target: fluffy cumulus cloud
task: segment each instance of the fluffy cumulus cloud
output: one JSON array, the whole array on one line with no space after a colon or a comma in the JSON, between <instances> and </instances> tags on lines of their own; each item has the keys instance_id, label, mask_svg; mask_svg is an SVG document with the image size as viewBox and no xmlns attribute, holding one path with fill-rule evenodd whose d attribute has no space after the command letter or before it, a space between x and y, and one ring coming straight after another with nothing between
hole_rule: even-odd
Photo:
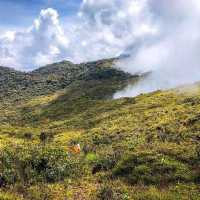
<instances>
[{"instance_id":1,"label":"fluffy cumulus cloud","mask_svg":"<svg viewBox=\"0 0 200 200\"><path fill-rule=\"evenodd\" d=\"M68 48L69 43L68 39L65 35L61 26L58 19L58 14L56 10L50 8L45 10L41 10L39 17L34 21L33 25L24 31L8 31L0 37L0 65L12 66L19 69L28 70L34 67L41 66L41 65L57 61L57 59L64 59L66 55L64 53Z\"/></svg>"},{"instance_id":2,"label":"fluffy cumulus cloud","mask_svg":"<svg viewBox=\"0 0 200 200\"><path fill-rule=\"evenodd\" d=\"M157 28L153 22L153 17L149 11L147 0L92 0L83 0L80 6L80 10L70 24L69 22L60 24L57 11L51 8L42 11L31 27L24 31L8 32L2 36L0 36L0 65L5 65L23 69L31 69L38 66L64 59L69 59L75 62L80 62L116 56L129 51L137 46L145 40L145 39L157 34Z\"/></svg>"},{"instance_id":3,"label":"fluffy cumulus cloud","mask_svg":"<svg viewBox=\"0 0 200 200\"><path fill-rule=\"evenodd\" d=\"M146 0L98 0L100 1L92 0L84 0L81 7L79 14L80 19L84 23L81 23L81 29L80 33L82 34L82 43L84 46L84 56L88 59L96 59L104 57L110 57L119 55L124 53L135 47L145 39L157 34L157 28L153 21L153 17L150 12Z\"/></svg>"}]
</instances>

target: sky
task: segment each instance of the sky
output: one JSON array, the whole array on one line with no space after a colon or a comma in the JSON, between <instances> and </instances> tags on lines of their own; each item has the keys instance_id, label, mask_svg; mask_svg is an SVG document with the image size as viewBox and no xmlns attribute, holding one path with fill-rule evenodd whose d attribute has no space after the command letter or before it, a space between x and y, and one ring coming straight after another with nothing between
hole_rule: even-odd
<instances>
[{"instance_id":1,"label":"sky","mask_svg":"<svg viewBox=\"0 0 200 200\"><path fill-rule=\"evenodd\" d=\"M48 64L52 62L56 62L64 59L65 57L61 55L52 55L51 51L52 47L51 42L54 43L53 38L56 38L56 35L62 35L67 38L68 37L63 35L65 34L62 29L67 28L67 24L72 21L76 17L81 5L82 0L0 0L0 54L1 52L0 61L0 65L14 68L27 71L34 69L43 65ZM33 30L35 25L35 21L41 19L41 12L47 10L47 16L50 20L49 28L47 26L45 27L45 23L48 24L48 20L45 21L44 16L41 20L41 24L43 27L36 34L37 30ZM43 30L46 29L51 29L52 27L54 34L52 34L52 38L46 39L46 43L45 47L42 46L41 42L36 38L45 37L50 30ZM57 23L54 17L55 15L58 21ZM42 36L42 31L46 32ZM46 54L49 49L49 55ZM47 48L45 52L43 48ZM36 37L32 32L35 32ZM54 52L56 53L56 49ZM67 54L66 57L67 60Z\"/></svg>"},{"instance_id":2,"label":"sky","mask_svg":"<svg viewBox=\"0 0 200 200\"><path fill-rule=\"evenodd\" d=\"M64 60L68 60L77 63L119 56L123 54L129 54L129 58L115 64L115 66L132 74L142 73L152 71L151 76L143 81L134 86L130 86L124 90L115 95L116 97L127 96L133 96L143 92L147 92L195 82L200 80L200 72L199 68L200 58L200 0L88 0L0 0L0 65L12 67L19 70L28 71L32 70L44 65Z\"/></svg>"},{"instance_id":3,"label":"sky","mask_svg":"<svg viewBox=\"0 0 200 200\"><path fill-rule=\"evenodd\" d=\"M71 61L77 63L118 56L124 53L136 45L136 40L143 40L145 36L149 37L157 32L151 21L151 16L145 14L148 10L145 0L80 0L0 0L0 65L12 67L21 70L28 71L53 62L57 62L66 59Z\"/></svg>"},{"instance_id":4,"label":"sky","mask_svg":"<svg viewBox=\"0 0 200 200\"><path fill-rule=\"evenodd\" d=\"M9 28L13 29L23 28L29 26L42 9L53 8L57 10L63 18L66 17L76 14L79 8L81 1L82 0L1 0L0 3L0 25L2 29Z\"/></svg>"}]
</instances>

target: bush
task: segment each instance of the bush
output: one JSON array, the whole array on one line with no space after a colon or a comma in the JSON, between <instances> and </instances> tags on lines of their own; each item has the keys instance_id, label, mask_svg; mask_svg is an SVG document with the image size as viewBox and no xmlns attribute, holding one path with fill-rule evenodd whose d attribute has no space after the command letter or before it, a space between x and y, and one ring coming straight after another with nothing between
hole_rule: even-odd
<instances>
[{"instance_id":1,"label":"bush","mask_svg":"<svg viewBox=\"0 0 200 200\"><path fill-rule=\"evenodd\" d=\"M103 144L108 145L112 143L112 140L109 136L105 135L99 135L95 134L94 136L93 134L92 141L93 139L93 144L98 145L102 145Z\"/></svg>"},{"instance_id":2,"label":"bush","mask_svg":"<svg viewBox=\"0 0 200 200\"><path fill-rule=\"evenodd\" d=\"M32 133L28 132L26 132L27 133L24 133L23 137L25 138L23 139L31 140L33 136Z\"/></svg>"},{"instance_id":3,"label":"bush","mask_svg":"<svg viewBox=\"0 0 200 200\"><path fill-rule=\"evenodd\" d=\"M0 190L0 200L19 200L21 199L16 196L6 192L1 192Z\"/></svg>"},{"instance_id":4,"label":"bush","mask_svg":"<svg viewBox=\"0 0 200 200\"><path fill-rule=\"evenodd\" d=\"M196 148L197 160L200 161L200 144L196 146Z\"/></svg>"},{"instance_id":5,"label":"bush","mask_svg":"<svg viewBox=\"0 0 200 200\"><path fill-rule=\"evenodd\" d=\"M86 159L86 160L92 167L92 174L95 174L101 171L106 171L112 169L116 164L120 157L120 153L119 151L115 151L111 148L108 148L102 152L98 152L97 154L91 153L87 154Z\"/></svg>"},{"instance_id":6,"label":"bush","mask_svg":"<svg viewBox=\"0 0 200 200\"><path fill-rule=\"evenodd\" d=\"M122 198L122 197L121 193L118 192L110 185L107 184L102 186L101 187L97 193L97 199L100 200L121 200Z\"/></svg>"},{"instance_id":7,"label":"bush","mask_svg":"<svg viewBox=\"0 0 200 200\"><path fill-rule=\"evenodd\" d=\"M188 185L178 184L173 187L169 187L166 191L166 189L160 189L154 186L147 187L141 191L139 188L139 190L135 190L131 197L131 199L138 200L181 200L185 199L190 200L199 200L200 195L198 189L198 187L191 184Z\"/></svg>"},{"instance_id":8,"label":"bush","mask_svg":"<svg viewBox=\"0 0 200 200\"><path fill-rule=\"evenodd\" d=\"M0 152L0 163L2 167L0 169L0 174L3 180L5 180L6 184L13 184L19 182L25 184L36 182L53 182L60 181L67 177L75 176L75 169L78 173L81 169L77 170L78 164L70 158L68 154L62 149L56 147L52 147L48 146L42 147L36 145L31 147L32 146L18 146L12 147L14 146L7 147Z\"/></svg>"},{"instance_id":9,"label":"bush","mask_svg":"<svg viewBox=\"0 0 200 200\"><path fill-rule=\"evenodd\" d=\"M100 188L100 190L97 195L97 199L102 200L114 200L115 199L114 196L115 195L114 192L111 187L107 186L103 186L105 187Z\"/></svg>"},{"instance_id":10,"label":"bush","mask_svg":"<svg viewBox=\"0 0 200 200\"><path fill-rule=\"evenodd\" d=\"M96 195L96 199L101 200L129 200L130 198L127 192L122 189L124 188L122 188L117 187L111 183L107 182L106 184L102 185L101 186L99 190L98 190Z\"/></svg>"},{"instance_id":11,"label":"bush","mask_svg":"<svg viewBox=\"0 0 200 200\"><path fill-rule=\"evenodd\" d=\"M169 157L164 157L163 155L154 153L152 152L142 152L138 153L134 153L130 155L127 156L120 161L113 170L113 173L114 177L122 177L126 178L126 180L132 184L136 184L140 183L148 185L152 184L159 185L167 185L171 183L186 182L193 181L193 177L190 170L189 170L188 166L178 161L170 159Z\"/></svg>"},{"instance_id":12,"label":"bush","mask_svg":"<svg viewBox=\"0 0 200 200\"><path fill-rule=\"evenodd\" d=\"M39 136L40 142L44 144L44 146L47 142L51 142L52 141L54 137L53 133L49 132L51 133L44 132L41 132Z\"/></svg>"}]
</instances>

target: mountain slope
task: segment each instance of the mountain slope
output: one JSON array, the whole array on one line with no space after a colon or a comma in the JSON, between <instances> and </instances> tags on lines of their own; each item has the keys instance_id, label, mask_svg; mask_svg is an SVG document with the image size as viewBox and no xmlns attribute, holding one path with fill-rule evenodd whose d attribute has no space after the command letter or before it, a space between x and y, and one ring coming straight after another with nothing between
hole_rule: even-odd
<instances>
[{"instance_id":1,"label":"mountain slope","mask_svg":"<svg viewBox=\"0 0 200 200\"><path fill-rule=\"evenodd\" d=\"M9 101L7 106L0 107L0 160L2 168L0 168L0 182L2 199L9 195L9 199L32 199L37 200L41 199L58 200L68 199L79 200L85 199L116 200L126 199L147 200L199 199L200 169L200 116L200 86L198 85L166 91L159 91L148 94L142 94L135 98L111 99L113 94L131 82L137 81L139 77L134 77L109 67L114 60L106 60L85 64L68 66L72 64L67 62L68 67L58 64L51 65L32 72L29 75L45 82L51 76L56 75L51 81L59 80L55 88L43 94L32 88L33 96L29 97L21 91L23 99L17 102ZM72 151L73 144L80 144L81 148L80 155ZM59 84L63 82L63 78L73 77L70 83L66 81L65 88L61 88ZM52 84L42 85L42 88L48 88ZM74 71L73 75L68 75L70 71ZM195 86L195 92L187 92L192 91ZM80 75L76 71L80 69ZM19 73L19 77L23 76Z\"/></svg>"},{"instance_id":2,"label":"mountain slope","mask_svg":"<svg viewBox=\"0 0 200 200\"><path fill-rule=\"evenodd\" d=\"M4 67L0 67L0 99L5 99L5 98L14 100L21 99L29 97L42 95L49 94L62 89L69 85L73 82L78 81L103 80L110 79L115 79L121 81L125 81L131 77L131 75L118 70L111 67L114 63L114 59L108 59L95 62L78 64L74 64L70 62L66 61L45 66L29 73L25 73L17 71Z\"/></svg>"}]
</instances>

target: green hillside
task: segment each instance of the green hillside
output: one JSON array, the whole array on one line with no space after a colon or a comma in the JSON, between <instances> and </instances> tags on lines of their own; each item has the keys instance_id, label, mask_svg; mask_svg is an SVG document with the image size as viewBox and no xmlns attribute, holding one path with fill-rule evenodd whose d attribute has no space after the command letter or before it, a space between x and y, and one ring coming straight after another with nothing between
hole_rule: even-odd
<instances>
[{"instance_id":1,"label":"green hillside","mask_svg":"<svg viewBox=\"0 0 200 200\"><path fill-rule=\"evenodd\" d=\"M0 68L0 89L1 93L0 118L0 200L11 200L15 199L24 200L63 200L67 199L78 200L172 200L187 199L200 200L200 86L198 85L166 91L159 91L149 94L142 94L134 98L111 99L114 93L143 77L132 76L112 67L113 59L75 65L66 61L44 67L32 72L26 73L19 72L6 68ZM76 144L80 144L81 152L77 154L71 151L71 147Z\"/></svg>"},{"instance_id":2,"label":"green hillside","mask_svg":"<svg viewBox=\"0 0 200 200\"><path fill-rule=\"evenodd\" d=\"M23 100L26 98L42 95L50 94L62 89L77 81L90 81L94 80L96 81L107 80L111 78L112 80L125 81L132 77L131 75L123 72L119 70L112 68L112 63L117 59L108 59L95 62L76 64L66 61L45 66L31 72L22 72L16 71L12 69L4 67L0 67L0 99L2 100L7 99L12 100Z\"/></svg>"}]
</instances>

